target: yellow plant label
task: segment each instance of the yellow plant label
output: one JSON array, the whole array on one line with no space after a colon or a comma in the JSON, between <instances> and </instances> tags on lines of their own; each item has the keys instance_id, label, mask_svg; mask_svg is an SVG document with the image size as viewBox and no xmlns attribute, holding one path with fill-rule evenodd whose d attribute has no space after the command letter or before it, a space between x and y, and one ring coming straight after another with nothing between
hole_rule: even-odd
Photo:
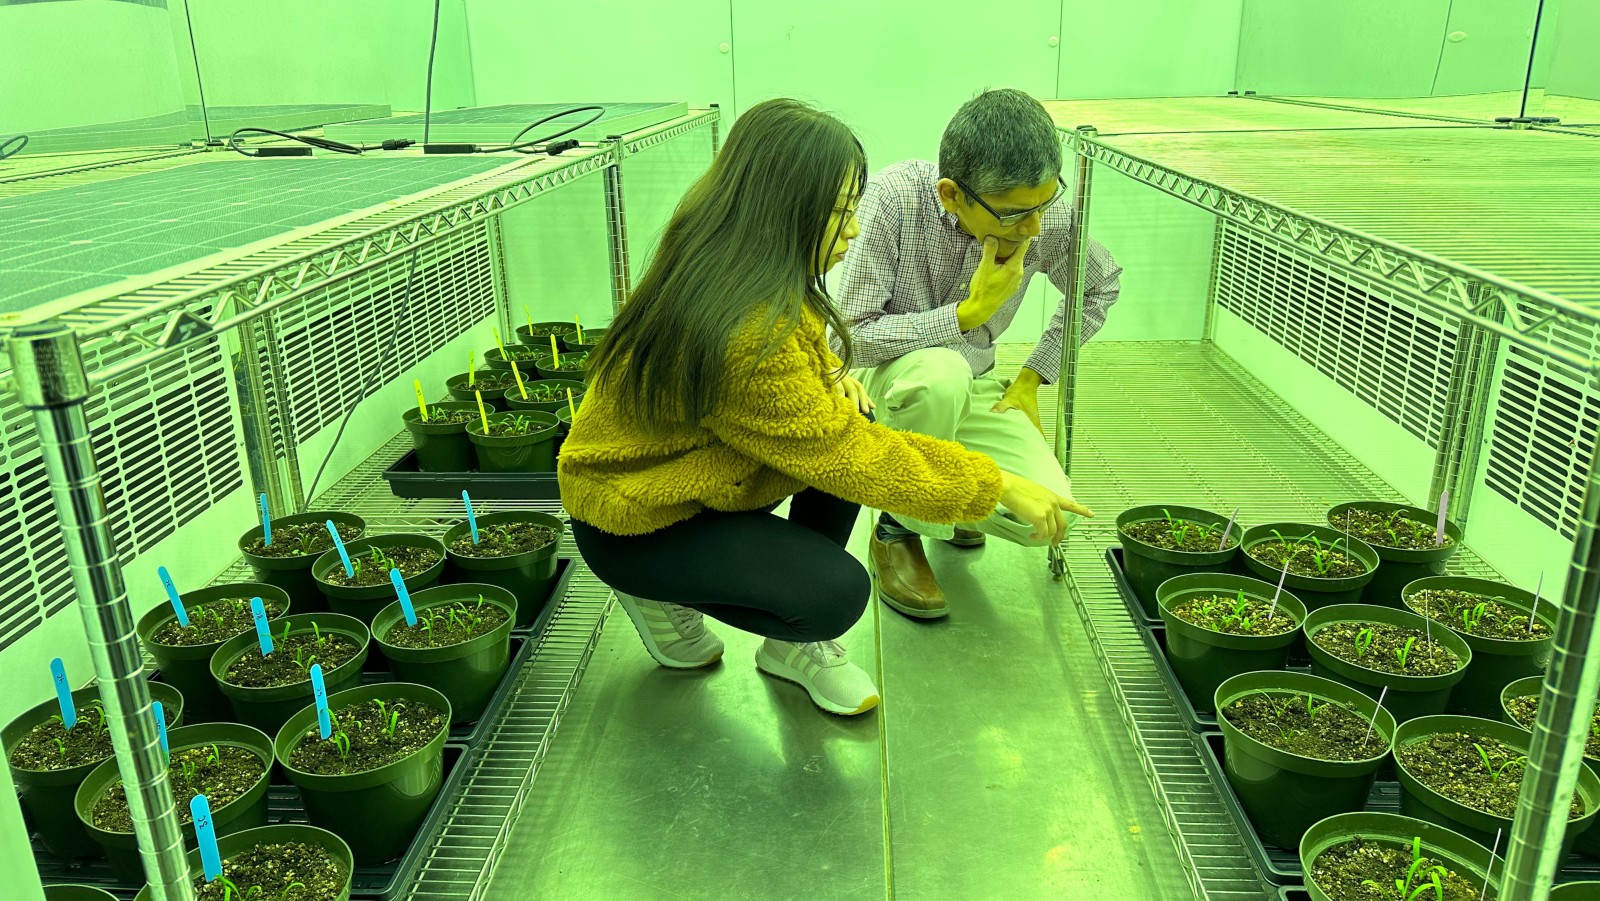
<instances>
[{"instance_id":1,"label":"yellow plant label","mask_svg":"<svg viewBox=\"0 0 1600 901\"><path fill-rule=\"evenodd\" d=\"M421 421L428 422L429 420L427 408L422 387L420 380L414 380L414 386L419 408Z\"/></svg>"}]
</instances>

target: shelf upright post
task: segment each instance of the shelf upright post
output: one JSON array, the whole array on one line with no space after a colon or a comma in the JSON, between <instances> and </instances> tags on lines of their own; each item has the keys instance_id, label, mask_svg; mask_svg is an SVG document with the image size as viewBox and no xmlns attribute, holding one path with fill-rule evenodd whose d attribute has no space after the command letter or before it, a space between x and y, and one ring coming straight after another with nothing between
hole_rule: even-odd
<instances>
[{"instance_id":1,"label":"shelf upright post","mask_svg":"<svg viewBox=\"0 0 1600 901\"><path fill-rule=\"evenodd\" d=\"M270 377L273 400L279 413L278 432L282 442L284 456L280 475L287 481L283 488L285 495L282 510L304 512L307 500L304 491L298 458L298 439L287 388L288 370L277 334L275 312L269 312L259 318L267 369ZM268 461L275 470L278 464L274 454ZM266 429L271 429L270 417L261 426Z\"/></svg>"},{"instance_id":2,"label":"shelf upright post","mask_svg":"<svg viewBox=\"0 0 1600 901\"><path fill-rule=\"evenodd\" d=\"M713 103L709 107L717 114L710 125L711 133L712 153L713 157L720 151L721 123L721 113L720 104Z\"/></svg>"},{"instance_id":3,"label":"shelf upright post","mask_svg":"<svg viewBox=\"0 0 1600 901\"><path fill-rule=\"evenodd\" d=\"M606 209L608 224L607 234L611 260L614 313L619 313L631 290L631 279L629 269L628 238L624 194L622 180L622 165L627 152L626 144L622 136L612 135L605 140L611 145L612 160L605 170Z\"/></svg>"},{"instance_id":4,"label":"shelf upright post","mask_svg":"<svg viewBox=\"0 0 1600 901\"><path fill-rule=\"evenodd\" d=\"M128 803L147 878L160 901L193 901L185 847L143 669L143 658L119 564L85 410L90 384L75 331L56 320L17 328L8 342L19 398L32 415L46 469L102 702L112 719L109 730L119 773L127 788Z\"/></svg>"},{"instance_id":5,"label":"shelf upright post","mask_svg":"<svg viewBox=\"0 0 1600 901\"><path fill-rule=\"evenodd\" d=\"M1570 567L1554 641L1554 655L1545 675L1525 773L1510 836L1504 881L1499 897L1505 901L1532 901L1546 897L1562 859L1562 838L1567 825L1570 800L1576 787L1596 696L1600 694L1600 550L1596 532L1600 522L1600 458L1591 461Z\"/></svg>"},{"instance_id":6,"label":"shelf upright post","mask_svg":"<svg viewBox=\"0 0 1600 901\"><path fill-rule=\"evenodd\" d=\"M1466 528L1488 414L1498 341L1492 332L1466 319L1459 319L1457 337L1428 500L1428 509L1437 509L1443 491L1451 492L1450 517L1462 530ZM1502 314L1502 307L1490 303L1491 315L1498 321Z\"/></svg>"},{"instance_id":7,"label":"shelf upright post","mask_svg":"<svg viewBox=\"0 0 1600 901\"><path fill-rule=\"evenodd\" d=\"M1069 272L1070 282L1064 293L1065 312L1061 346L1062 358L1057 380L1058 394L1054 447L1058 463L1069 477L1071 473L1072 427L1076 386L1077 364L1081 342L1083 313L1084 277L1087 258L1087 232L1093 172L1093 162L1087 142L1097 137L1097 130L1088 124L1077 127L1072 144L1075 154L1071 225L1068 250L1071 261ZM1065 574L1065 560L1058 545L1050 549L1049 559L1052 572L1058 579Z\"/></svg>"},{"instance_id":8,"label":"shelf upright post","mask_svg":"<svg viewBox=\"0 0 1600 901\"><path fill-rule=\"evenodd\" d=\"M486 217L485 230L491 279L491 288L494 304L495 318L503 335L516 335L504 264L505 254L501 215L497 213Z\"/></svg>"},{"instance_id":9,"label":"shelf upright post","mask_svg":"<svg viewBox=\"0 0 1600 901\"><path fill-rule=\"evenodd\" d=\"M241 417L247 458L251 472L254 495L267 494L271 509L276 511L299 510L298 506L290 506L281 485L275 437L268 409L268 395L261 343L258 339L256 319L241 322L237 330L239 354L236 376L241 397ZM288 410L281 407L280 414L287 416Z\"/></svg>"}]
</instances>

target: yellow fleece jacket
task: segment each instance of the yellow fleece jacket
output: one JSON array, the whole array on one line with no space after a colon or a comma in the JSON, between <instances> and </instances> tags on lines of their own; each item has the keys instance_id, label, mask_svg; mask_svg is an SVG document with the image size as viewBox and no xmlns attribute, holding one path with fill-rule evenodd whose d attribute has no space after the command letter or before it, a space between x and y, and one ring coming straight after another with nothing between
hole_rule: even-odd
<instances>
[{"instance_id":1,"label":"yellow fleece jacket","mask_svg":"<svg viewBox=\"0 0 1600 901\"><path fill-rule=\"evenodd\" d=\"M751 325L729 342L724 395L711 415L658 436L646 435L628 411L597 382L590 385L563 447L557 470L563 503L573 518L614 535L642 535L683 521L706 509L728 512L758 510L810 487L867 507L941 524L982 520L995 510L1001 491L1001 473L992 459L953 443L868 422L849 400L833 392L831 375L843 365L829 347L822 319L808 313L800 328L758 365L756 359L764 335Z\"/></svg>"}]
</instances>

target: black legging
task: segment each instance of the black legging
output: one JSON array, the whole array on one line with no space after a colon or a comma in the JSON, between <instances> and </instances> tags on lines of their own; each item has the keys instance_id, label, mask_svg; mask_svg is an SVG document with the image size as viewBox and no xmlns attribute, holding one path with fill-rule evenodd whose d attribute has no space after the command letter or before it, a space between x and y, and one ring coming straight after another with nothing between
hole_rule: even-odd
<instances>
[{"instance_id":1,"label":"black legging","mask_svg":"<svg viewBox=\"0 0 1600 901\"><path fill-rule=\"evenodd\" d=\"M687 606L742 630L778 640L808 642L835 639L850 629L862 615L870 595L870 581L862 565L845 549L860 507L811 488L794 496L788 520L767 511L728 513L706 510L690 519L642 536L614 536L574 519L570 522L576 543L592 571L611 588L645 599Z\"/></svg>"}]
</instances>

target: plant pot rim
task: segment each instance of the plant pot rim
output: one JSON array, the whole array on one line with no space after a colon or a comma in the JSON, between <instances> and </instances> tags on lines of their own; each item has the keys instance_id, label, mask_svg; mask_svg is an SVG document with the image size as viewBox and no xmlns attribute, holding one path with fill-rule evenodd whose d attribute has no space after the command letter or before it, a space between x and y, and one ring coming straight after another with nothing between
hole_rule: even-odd
<instances>
[{"instance_id":1,"label":"plant pot rim","mask_svg":"<svg viewBox=\"0 0 1600 901\"><path fill-rule=\"evenodd\" d=\"M309 676L304 681L272 686L246 686L228 682L224 675L228 667L251 648L260 648L256 632L250 631L235 636L224 642L213 654L210 661L211 672L221 691L231 697L232 693L249 694L268 692L289 692L296 694L310 690L311 684ZM315 611L281 617L277 622L290 621L292 627L315 622L324 633L338 634L355 642L360 647L354 656L325 672L325 678L330 681L349 667L364 664L370 641L370 632L361 620L347 615L325 611Z\"/></svg>"},{"instance_id":2,"label":"plant pot rim","mask_svg":"<svg viewBox=\"0 0 1600 901\"><path fill-rule=\"evenodd\" d=\"M330 830L302 823L276 823L218 836L219 855L224 863L232 856L256 846L291 842L316 844L339 861L346 873L340 896L348 897L354 882L355 874L354 856L347 842ZM188 873L191 879L204 873L199 850L187 851ZM150 901L153 895L148 884L140 890L134 901Z\"/></svg>"},{"instance_id":3,"label":"plant pot rim","mask_svg":"<svg viewBox=\"0 0 1600 901\"><path fill-rule=\"evenodd\" d=\"M1550 632L1548 636L1526 640L1505 639L1474 635L1448 621L1433 619L1465 640L1475 653L1480 651L1503 656L1518 656L1539 653L1544 646L1553 644L1559 610L1555 602L1545 602L1537 613L1539 620ZM1459 590L1474 594L1483 593L1459 587L1462 583L1501 588L1502 592L1491 597L1526 614L1534 614L1532 607L1534 595L1518 587L1479 578L1456 576L1432 576L1410 582L1402 589L1401 598L1407 610L1423 615L1411 605L1413 595L1425 590Z\"/></svg>"},{"instance_id":4,"label":"plant pot rim","mask_svg":"<svg viewBox=\"0 0 1600 901\"><path fill-rule=\"evenodd\" d=\"M403 578L408 590L418 583L441 571L446 558L444 545L437 538L419 533L400 532L366 536L346 543L346 551L354 561L358 550L400 546L429 549L439 552L439 560L422 573ZM353 586L335 585L324 580L322 576L337 567L343 568L343 561L336 547L320 555L311 567L313 579L324 590L361 592L379 588L386 588L392 591L392 585L386 582L377 586Z\"/></svg>"},{"instance_id":5,"label":"plant pot rim","mask_svg":"<svg viewBox=\"0 0 1600 901\"><path fill-rule=\"evenodd\" d=\"M1223 681L1212 695L1218 726L1226 736L1242 741L1255 757L1267 759L1284 769L1293 769L1284 761L1302 761L1301 765L1321 769L1333 768L1375 771L1389 755L1394 745L1397 725L1391 712L1357 689L1324 677L1284 670L1268 670L1238 674ZM1229 703L1249 695L1270 693L1275 691L1308 694L1321 700L1339 703L1374 724L1374 731L1383 737L1386 747L1378 755L1358 760L1329 760L1304 756L1276 748L1250 736L1232 724L1222 712ZM1255 685L1250 683L1278 683Z\"/></svg>"},{"instance_id":6,"label":"plant pot rim","mask_svg":"<svg viewBox=\"0 0 1600 901\"><path fill-rule=\"evenodd\" d=\"M1360 540L1344 534L1330 527L1307 523L1287 522L1270 522L1247 528L1241 538L1240 553L1250 560L1264 567L1268 565L1248 554L1249 549L1259 544L1279 540L1272 530L1282 531L1287 526L1314 530L1310 533L1320 538L1346 539L1346 550L1367 568L1362 575L1334 577L1312 576L1289 572L1289 580L1297 579L1314 583L1348 583L1360 581L1364 584L1375 576L1383 560L1375 549Z\"/></svg>"},{"instance_id":7,"label":"plant pot rim","mask_svg":"<svg viewBox=\"0 0 1600 901\"><path fill-rule=\"evenodd\" d=\"M1430 620L1412 611L1371 604L1334 604L1311 611L1300 626L1306 637L1307 650L1315 658L1326 658L1322 662L1332 668L1345 667L1362 671L1381 679L1393 689L1412 692L1441 690L1454 685L1465 677L1473 657L1472 647L1460 636L1447 628L1432 638L1455 653L1459 666L1449 673L1424 676L1416 676L1373 669L1332 654L1314 641L1314 636L1323 629L1339 623L1373 622L1404 628L1415 628L1431 634ZM1401 623L1391 622L1395 618L1401 619Z\"/></svg>"},{"instance_id":8,"label":"plant pot rim","mask_svg":"<svg viewBox=\"0 0 1600 901\"><path fill-rule=\"evenodd\" d=\"M479 556L458 554L451 549L454 542L470 531L471 524L464 521L448 528L441 539L450 560L456 563L464 562L469 565L478 561L511 561L520 558L535 558L550 553L552 546L558 550L566 531L565 523L555 516L535 511L505 511L477 516L476 520L480 526L511 522L524 522L553 529L557 534L552 542L536 549L497 556Z\"/></svg>"},{"instance_id":9,"label":"plant pot rim","mask_svg":"<svg viewBox=\"0 0 1600 901\"><path fill-rule=\"evenodd\" d=\"M254 753L263 764L263 772L245 793L213 810L214 816L231 808L257 800L270 781L274 759L271 738L255 727L234 722L213 722L173 728L169 733L170 753L174 755L181 751L213 745L243 748ZM74 797L74 809L80 821L91 835L99 835L132 838L136 833L108 830L97 826L89 820L93 809L102 794L121 779L114 756L102 762L84 779ZM181 735L192 730L210 731L219 727L228 731L245 730L255 734L202 740ZM101 771L108 767L112 770L109 778Z\"/></svg>"},{"instance_id":10,"label":"plant pot rim","mask_svg":"<svg viewBox=\"0 0 1600 901\"><path fill-rule=\"evenodd\" d=\"M398 695L434 706L443 712L446 722L425 745L398 759L368 770L338 774L317 774L299 770L290 764L289 758L301 742L303 733L318 720L315 706L309 706L289 717L273 738L276 760L295 785L320 790L340 790L335 787L344 784L348 790L356 790L348 784L355 779L367 785L383 784L397 770L419 757L440 753L449 737L453 709L447 696L436 689L417 683L393 681L368 684L333 693L327 699L329 710L336 711L347 705L361 702L373 697L383 698Z\"/></svg>"},{"instance_id":11,"label":"plant pot rim","mask_svg":"<svg viewBox=\"0 0 1600 901\"><path fill-rule=\"evenodd\" d=\"M273 525L301 525L333 519L337 525L350 525L358 529L364 536L367 522L359 515L337 511L327 510L325 511L313 511L272 518ZM264 530L259 522L241 536L238 542L239 551L249 560L271 562L278 561L313 560L320 556L321 552L294 555L283 557L265 557L252 554L245 548L256 539L263 536Z\"/></svg>"},{"instance_id":12,"label":"plant pot rim","mask_svg":"<svg viewBox=\"0 0 1600 901\"><path fill-rule=\"evenodd\" d=\"M1415 549L1394 548L1353 538L1366 544L1379 554L1380 558L1387 562L1435 562L1447 559L1461 547L1464 536L1458 525L1446 519L1446 534L1451 543L1442 547ZM1349 508L1369 512L1391 512L1398 510L1419 514L1422 518L1411 517L1424 524L1437 521L1437 512L1403 503L1370 500L1341 503L1330 508L1325 515L1331 529L1339 530L1333 518Z\"/></svg>"},{"instance_id":13,"label":"plant pot rim","mask_svg":"<svg viewBox=\"0 0 1600 901\"><path fill-rule=\"evenodd\" d=\"M1124 532L1127 526L1153 521L1164 521L1164 512L1174 513L1174 519L1207 525L1225 526L1229 518L1202 508L1170 504L1131 506L1120 513L1115 522L1118 538L1126 552L1131 546L1141 549L1142 555L1167 562L1185 566L1219 564L1228 561L1240 550L1245 529L1242 523L1235 521L1233 529L1229 533L1227 546L1219 550L1193 551L1165 548L1145 542Z\"/></svg>"},{"instance_id":14,"label":"plant pot rim","mask_svg":"<svg viewBox=\"0 0 1600 901\"><path fill-rule=\"evenodd\" d=\"M423 590L412 596L413 607L418 613L464 600L469 596L479 596L506 614L506 620L490 631L453 644L422 648L400 647L387 642L385 635L404 622L403 610L397 600L378 611L373 620L373 638L390 659L422 659L444 661L470 655L508 638L517 616L518 598L509 590L487 583L456 583Z\"/></svg>"},{"instance_id":15,"label":"plant pot rim","mask_svg":"<svg viewBox=\"0 0 1600 901\"><path fill-rule=\"evenodd\" d=\"M10 762L10 755L16 740L6 738L13 735L19 738L27 735L35 727L49 719L51 715L59 712L59 701L53 697L24 710L0 727L0 752L13 773L19 772L48 778L61 774L87 773L107 760L115 760L114 752L110 757L70 767L39 770L19 766ZM171 701L176 700L177 704L172 711L175 722L179 722L186 703L182 694L174 685L163 682L153 682L146 679L147 688L151 692L153 701L159 700L166 706L171 706ZM71 692L75 705L80 708L91 701L98 699L98 680ZM165 692L170 697L156 697Z\"/></svg>"},{"instance_id":16,"label":"plant pot rim","mask_svg":"<svg viewBox=\"0 0 1600 901\"><path fill-rule=\"evenodd\" d=\"M1308 890L1315 884L1310 877L1313 863L1323 852L1357 838L1395 844L1409 849L1411 838L1421 838L1433 857L1442 857L1469 870L1472 877L1488 876L1491 884L1498 892L1504 860L1476 841L1448 827L1426 820L1397 813L1374 811L1355 811L1332 815L1312 825L1302 837L1297 850L1306 878ZM1461 855L1469 847L1481 853L1476 859L1468 860ZM1319 885L1316 890L1326 892Z\"/></svg>"},{"instance_id":17,"label":"plant pot rim","mask_svg":"<svg viewBox=\"0 0 1600 901\"><path fill-rule=\"evenodd\" d=\"M268 620L275 620L292 614L293 602L287 592L277 586L266 583L246 581L209 586L182 593L179 597L186 607L210 603L225 597L238 595L233 589L248 589L245 593L252 597L261 597L264 602L270 598L280 604L282 611L275 616L269 615ZM214 642L197 645L175 645L157 641L154 637L167 623L176 621L178 615L168 602L161 602L141 616L136 626L136 633L139 639L150 647L179 652L209 648L213 650L233 636ZM216 597L195 597L208 594Z\"/></svg>"},{"instance_id":18,"label":"plant pot rim","mask_svg":"<svg viewBox=\"0 0 1600 901\"><path fill-rule=\"evenodd\" d=\"M515 416L535 417L540 428L535 431L518 435L488 435L483 432L481 420L469 423L466 428L467 435L475 442L490 441L502 441L531 444L551 439L551 432L559 425L559 420L554 413L536 410L520 410L514 413L510 412L491 413L488 418L492 421ZM543 421L548 416L550 422Z\"/></svg>"},{"instance_id":19,"label":"plant pot rim","mask_svg":"<svg viewBox=\"0 0 1600 901\"><path fill-rule=\"evenodd\" d=\"M1285 589L1279 597L1277 616L1288 616L1295 626L1290 630L1270 635L1244 635L1216 630L1186 620L1171 611L1172 604L1197 595L1210 594L1233 594L1242 589L1250 599L1270 603L1277 587L1249 577L1216 573L1195 573L1175 577L1164 582L1157 588L1156 598L1162 621L1169 628L1213 646L1237 650L1267 650L1293 643L1299 635L1307 612L1303 603ZM1231 581L1231 588L1224 588Z\"/></svg>"}]
</instances>

